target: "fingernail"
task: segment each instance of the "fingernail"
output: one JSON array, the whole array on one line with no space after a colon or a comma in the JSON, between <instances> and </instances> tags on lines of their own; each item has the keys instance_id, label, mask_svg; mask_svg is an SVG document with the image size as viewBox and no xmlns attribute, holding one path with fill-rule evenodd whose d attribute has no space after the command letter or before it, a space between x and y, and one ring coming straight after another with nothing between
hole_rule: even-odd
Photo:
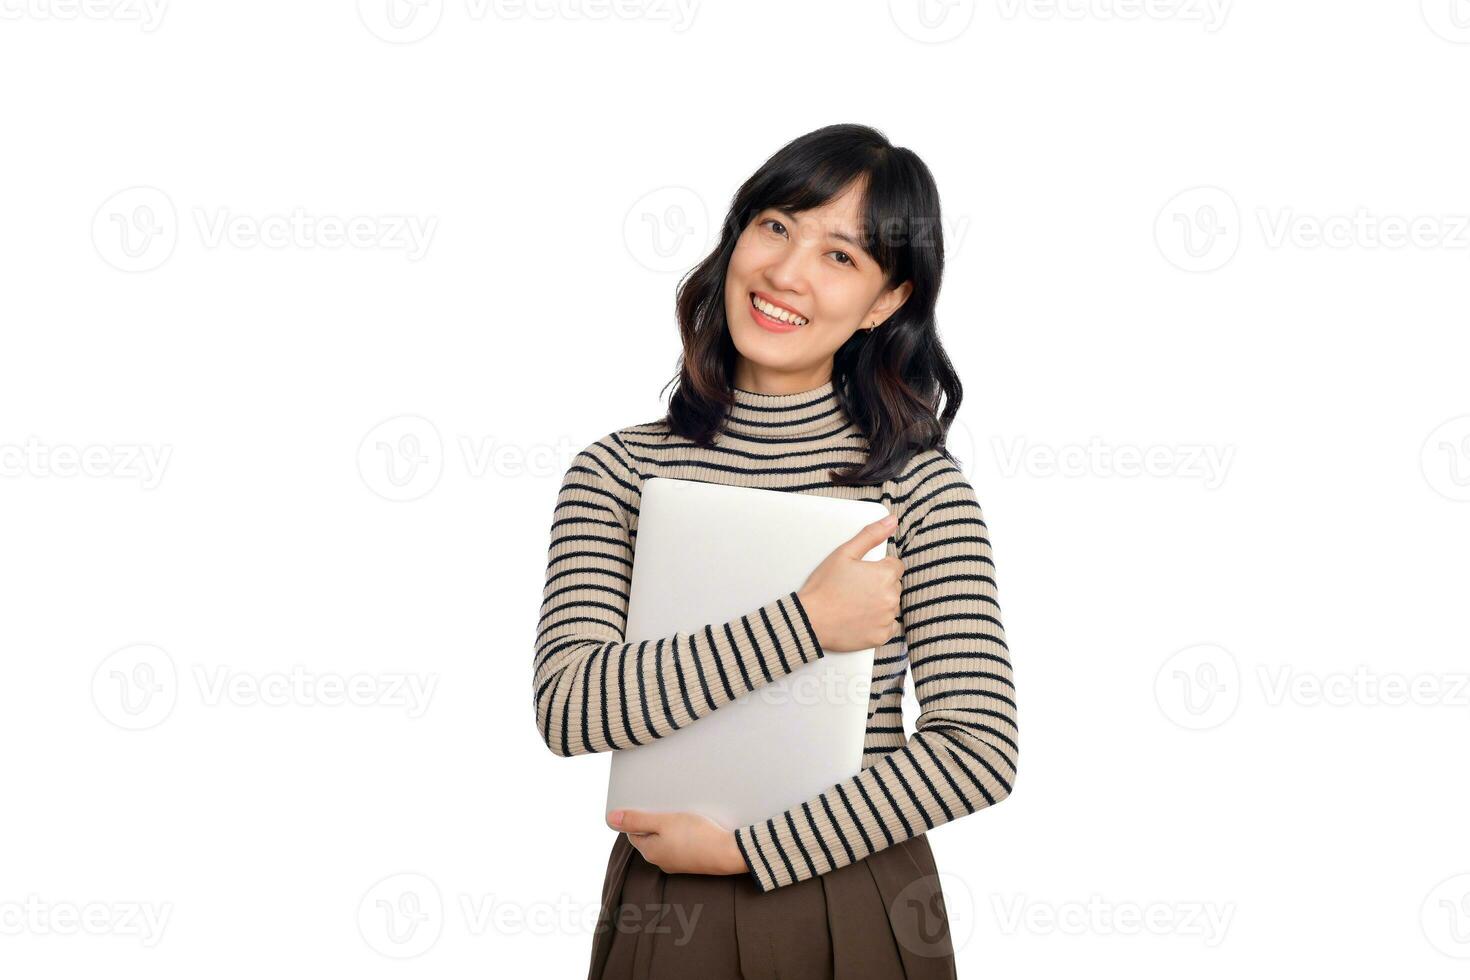
<instances>
[{"instance_id":1,"label":"fingernail","mask_svg":"<svg viewBox=\"0 0 1470 980\"><path fill-rule=\"evenodd\" d=\"M620 811L615 811L611 814L610 819L614 826L621 826L623 819L623 811L619 810Z\"/></svg>"}]
</instances>

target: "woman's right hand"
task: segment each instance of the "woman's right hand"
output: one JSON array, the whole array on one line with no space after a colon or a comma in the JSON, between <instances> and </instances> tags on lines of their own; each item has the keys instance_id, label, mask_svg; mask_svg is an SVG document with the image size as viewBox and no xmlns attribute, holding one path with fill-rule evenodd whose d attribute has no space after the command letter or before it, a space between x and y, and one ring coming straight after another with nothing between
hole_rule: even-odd
<instances>
[{"instance_id":1,"label":"woman's right hand","mask_svg":"<svg viewBox=\"0 0 1470 980\"><path fill-rule=\"evenodd\" d=\"M891 516L870 524L836 549L815 568L797 594L807 613L822 648L830 653L859 651L879 647L903 631L897 619L900 609L902 562L896 555L866 562L863 558L872 548L886 540L896 525L896 518Z\"/></svg>"}]
</instances>

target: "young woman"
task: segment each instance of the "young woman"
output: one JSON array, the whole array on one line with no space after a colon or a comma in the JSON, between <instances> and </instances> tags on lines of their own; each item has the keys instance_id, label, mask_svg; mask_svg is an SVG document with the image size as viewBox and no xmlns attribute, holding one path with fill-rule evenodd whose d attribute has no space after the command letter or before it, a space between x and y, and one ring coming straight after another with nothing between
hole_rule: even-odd
<instances>
[{"instance_id":1,"label":"young woman","mask_svg":"<svg viewBox=\"0 0 1470 980\"><path fill-rule=\"evenodd\" d=\"M626 748L662 737L820 656L877 647L862 772L788 811L731 831L697 814L620 811L606 817L615 831L588 978L953 978L955 961L927 830L1005 799L1014 783L1017 759L1016 702L985 521L973 490L944 444L963 391L936 334L935 303L944 266L938 191L924 162L867 126L844 124L817 129L780 149L738 190L717 247L682 283L676 296L683 360L665 417L611 432L582 451L567 471L556 503L534 663L535 707L541 733L552 753L572 755ZM644 644L624 642L627 590L637 534L641 483L652 475L883 502L891 512L825 558L801 586L734 620ZM921 709L913 735L905 738L901 697L907 671ZM880 561L861 560L870 547L887 539L889 555Z\"/></svg>"}]
</instances>

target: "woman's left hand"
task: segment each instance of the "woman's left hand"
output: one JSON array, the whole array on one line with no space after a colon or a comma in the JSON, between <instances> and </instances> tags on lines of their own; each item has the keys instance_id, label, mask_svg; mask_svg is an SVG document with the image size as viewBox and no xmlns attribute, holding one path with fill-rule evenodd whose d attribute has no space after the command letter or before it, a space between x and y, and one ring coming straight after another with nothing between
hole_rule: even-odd
<instances>
[{"instance_id":1,"label":"woman's left hand","mask_svg":"<svg viewBox=\"0 0 1470 980\"><path fill-rule=\"evenodd\" d=\"M692 873L722 875L746 873L750 870L740 851L732 831L728 831L707 817L690 812L654 812L626 809L613 811L607 815L607 826L627 833L629 840L646 860L666 873Z\"/></svg>"}]
</instances>

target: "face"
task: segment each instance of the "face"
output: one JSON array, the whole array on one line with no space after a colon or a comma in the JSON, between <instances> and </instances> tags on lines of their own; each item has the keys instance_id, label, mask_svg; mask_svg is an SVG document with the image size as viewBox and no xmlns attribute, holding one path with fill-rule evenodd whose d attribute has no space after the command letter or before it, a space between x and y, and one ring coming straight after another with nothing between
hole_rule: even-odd
<instances>
[{"instance_id":1,"label":"face","mask_svg":"<svg viewBox=\"0 0 1470 980\"><path fill-rule=\"evenodd\" d=\"M726 318L738 355L734 386L772 394L792 393L818 386L830 378L834 352L858 330L876 322L878 331L912 291L910 282L886 290L883 271L859 243L862 222L858 185L854 185L822 207L794 214L770 207L757 214L738 239L727 269L725 296ZM774 316L752 304L753 297L784 311Z\"/></svg>"}]
</instances>

